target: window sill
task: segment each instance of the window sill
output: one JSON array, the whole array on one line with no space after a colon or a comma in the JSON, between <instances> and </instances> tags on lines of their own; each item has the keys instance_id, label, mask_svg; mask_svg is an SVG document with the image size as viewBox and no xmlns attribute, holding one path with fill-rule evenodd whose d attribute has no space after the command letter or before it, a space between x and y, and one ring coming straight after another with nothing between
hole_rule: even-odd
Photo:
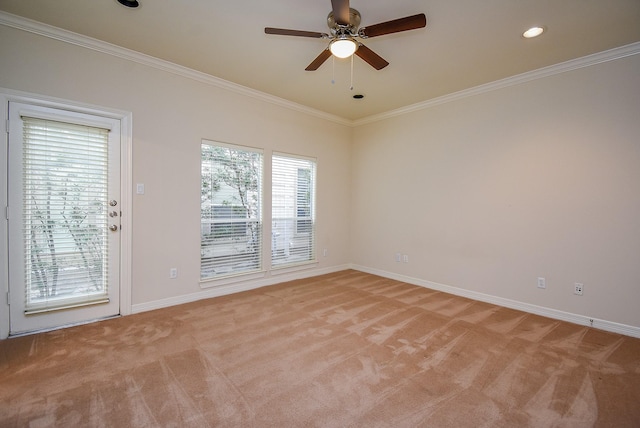
<instances>
[{"instance_id":1,"label":"window sill","mask_svg":"<svg viewBox=\"0 0 640 428\"><path fill-rule=\"evenodd\" d=\"M279 266L274 267L269 271L259 271L255 272L234 274L218 278L209 278L198 281L201 289L205 289L233 284L255 280L264 279L268 273L272 276L277 276L310 269L317 267L319 263L317 260L313 260L279 267Z\"/></svg>"},{"instance_id":2,"label":"window sill","mask_svg":"<svg viewBox=\"0 0 640 428\"><path fill-rule=\"evenodd\" d=\"M318 261L316 260L309 261L303 262L296 264L292 264L280 267L279 266L273 267L270 273L274 276L285 274L298 271L314 268L318 265Z\"/></svg>"},{"instance_id":3,"label":"window sill","mask_svg":"<svg viewBox=\"0 0 640 428\"><path fill-rule=\"evenodd\" d=\"M241 273L233 275L226 276L218 278L209 278L200 280L200 288L205 289L214 287L259 279L262 279L266 277L266 271L259 271L257 272L245 273Z\"/></svg>"}]
</instances>

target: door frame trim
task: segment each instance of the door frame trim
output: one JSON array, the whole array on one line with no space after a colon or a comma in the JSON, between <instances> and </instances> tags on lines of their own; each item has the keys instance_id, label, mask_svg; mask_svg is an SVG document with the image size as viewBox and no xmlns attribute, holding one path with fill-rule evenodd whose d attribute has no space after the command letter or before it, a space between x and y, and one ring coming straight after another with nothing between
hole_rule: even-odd
<instances>
[{"instance_id":1,"label":"door frame trim","mask_svg":"<svg viewBox=\"0 0 640 428\"><path fill-rule=\"evenodd\" d=\"M6 156L8 145L8 107L10 101L25 103L103 116L119 120L121 125L120 186L120 195L122 216L120 220L121 224L120 249L120 316L130 315L132 311L132 280L132 198L132 112L104 107L20 91L13 90L0 87L0 130L2 134L0 150L3 154L4 162L0 162L0 210L5 211L1 214L0 223L0 244L2 248L0 259L0 339L5 339L9 336L10 328L10 314L8 300L9 285L8 224L6 216L6 209L8 202L8 160Z\"/></svg>"}]
</instances>

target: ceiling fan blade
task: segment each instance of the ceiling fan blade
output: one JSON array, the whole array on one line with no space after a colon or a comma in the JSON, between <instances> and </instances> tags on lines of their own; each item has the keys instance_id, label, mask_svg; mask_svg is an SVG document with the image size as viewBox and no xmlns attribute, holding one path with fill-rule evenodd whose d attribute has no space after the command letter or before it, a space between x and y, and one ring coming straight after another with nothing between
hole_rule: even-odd
<instances>
[{"instance_id":1,"label":"ceiling fan blade","mask_svg":"<svg viewBox=\"0 0 640 428\"><path fill-rule=\"evenodd\" d=\"M340 25L344 25L348 26L350 23L350 11L349 0L332 0L332 4L334 19L336 23Z\"/></svg>"},{"instance_id":2,"label":"ceiling fan blade","mask_svg":"<svg viewBox=\"0 0 640 428\"><path fill-rule=\"evenodd\" d=\"M329 36L323 33L307 31L286 29L274 28L270 27L266 27L264 31L267 34L281 35L292 36L299 36L304 37L319 38L327 37Z\"/></svg>"},{"instance_id":3,"label":"ceiling fan blade","mask_svg":"<svg viewBox=\"0 0 640 428\"><path fill-rule=\"evenodd\" d=\"M364 38L373 37L420 28L426 27L426 15L423 13L415 15L397 19L361 28L358 32L359 36Z\"/></svg>"},{"instance_id":4,"label":"ceiling fan blade","mask_svg":"<svg viewBox=\"0 0 640 428\"><path fill-rule=\"evenodd\" d=\"M318 69L331 55L331 53L329 49L328 48L321 52L319 56L315 59L307 66L305 70L308 71L314 71Z\"/></svg>"},{"instance_id":5,"label":"ceiling fan blade","mask_svg":"<svg viewBox=\"0 0 640 428\"><path fill-rule=\"evenodd\" d=\"M358 48L354 53L377 70L380 70L390 64L389 63L370 49L361 43L360 42Z\"/></svg>"}]
</instances>

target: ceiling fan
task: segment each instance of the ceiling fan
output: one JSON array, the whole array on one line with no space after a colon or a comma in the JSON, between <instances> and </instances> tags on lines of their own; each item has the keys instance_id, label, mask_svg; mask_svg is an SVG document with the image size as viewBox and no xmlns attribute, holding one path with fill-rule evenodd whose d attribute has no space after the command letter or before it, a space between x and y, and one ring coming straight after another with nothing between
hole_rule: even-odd
<instances>
[{"instance_id":1,"label":"ceiling fan","mask_svg":"<svg viewBox=\"0 0 640 428\"><path fill-rule=\"evenodd\" d=\"M364 39L394 33L426 27L426 17L424 13L384 22L366 27L359 28L361 17L360 13L349 6L349 0L332 0L332 9L327 18L327 24L330 30L330 34L317 32L266 27L264 33L268 34L319 38L331 40L328 47L314 60L306 67L305 71L316 71L332 54L340 58L347 58L354 54L358 56L377 70L379 70L390 64L377 54L360 42L356 38Z\"/></svg>"}]
</instances>

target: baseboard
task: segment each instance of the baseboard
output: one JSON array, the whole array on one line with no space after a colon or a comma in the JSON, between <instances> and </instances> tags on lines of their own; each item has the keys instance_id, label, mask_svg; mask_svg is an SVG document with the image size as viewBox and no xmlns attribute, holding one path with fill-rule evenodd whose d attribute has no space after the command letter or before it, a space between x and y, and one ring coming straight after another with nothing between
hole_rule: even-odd
<instances>
[{"instance_id":1,"label":"baseboard","mask_svg":"<svg viewBox=\"0 0 640 428\"><path fill-rule=\"evenodd\" d=\"M576 324L588 326L607 331L637 338L640 338L640 328L632 326L595 318L583 315L575 314L504 298L499 297L442 284L394 273L358 265L352 263L349 267L352 269L395 280L467 298L497 305L554 319L565 321Z\"/></svg>"},{"instance_id":2,"label":"baseboard","mask_svg":"<svg viewBox=\"0 0 640 428\"><path fill-rule=\"evenodd\" d=\"M354 264L347 264L323 268L317 268L270 276L256 280L250 280L243 282L238 282L205 289L199 292L132 305L132 314L164 308L210 298L246 291L289 281L332 273L348 269L352 269L395 280L471 299L572 323L591 327L640 339L640 328L610 321L562 311L464 289L408 276Z\"/></svg>"},{"instance_id":3,"label":"baseboard","mask_svg":"<svg viewBox=\"0 0 640 428\"><path fill-rule=\"evenodd\" d=\"M266 277L255 280L240 281L207 288L199 292L157 300L139 304L133 304L131 313L134 314L173 306L210 298L237 293L289 281L327 274L345 270L351 267L348 265L340 265L323 268L317 268L302 270L298 270L287 273L278 272L277 275L270 275Z\"/></svg>"}]
</instances>

